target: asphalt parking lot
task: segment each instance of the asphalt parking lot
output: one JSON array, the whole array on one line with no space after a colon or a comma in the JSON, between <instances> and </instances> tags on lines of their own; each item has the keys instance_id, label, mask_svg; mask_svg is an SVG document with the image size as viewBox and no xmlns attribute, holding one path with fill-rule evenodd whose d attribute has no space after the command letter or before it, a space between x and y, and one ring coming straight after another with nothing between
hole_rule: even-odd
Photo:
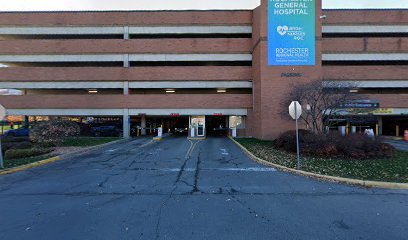
<instances>
[{"instance_id":1,"label":"asphalt parking lot","mask_svg":"<svg viewBox=\"0 0 408 240\"><path fill-rule=\"evenodd\" d=\"M190 239L380 239L408 239L408 191L396 190L367 189L313 180L280 172L253 162L227 138L211 138L201 141L190 141L183 137L169 137L160 142L152 142L144 137L124 143L116 144L76 157L26 171L0 177L0 239Z\"/></svg>"},{"instance_id":2,"label":"asphalt parking lot","mask_svg":"<svg viewBox=\"0 0 408 240\"><path fill-rule=\"evenodd\" d=\"M393 146L398 150L403 151L408 151L408 141L398 140L387 139L385 142Z\"/></svg>"}]
</instances>

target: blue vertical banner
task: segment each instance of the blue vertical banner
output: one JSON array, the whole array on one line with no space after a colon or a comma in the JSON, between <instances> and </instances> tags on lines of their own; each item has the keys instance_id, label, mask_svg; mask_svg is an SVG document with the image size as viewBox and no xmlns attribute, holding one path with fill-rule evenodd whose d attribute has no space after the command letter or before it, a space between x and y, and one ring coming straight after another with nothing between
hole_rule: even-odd
<instances>
[{"instance_id":1,"label":"blue vertical banner","mask_svg":"<svg viewBox=\"0 0 408 240\"><path fill-rule=\"evenodd\" d=\"M273 66L311 66L315 65L315 0L268 0L268 65Z\"/></svg>"}]
</instances>

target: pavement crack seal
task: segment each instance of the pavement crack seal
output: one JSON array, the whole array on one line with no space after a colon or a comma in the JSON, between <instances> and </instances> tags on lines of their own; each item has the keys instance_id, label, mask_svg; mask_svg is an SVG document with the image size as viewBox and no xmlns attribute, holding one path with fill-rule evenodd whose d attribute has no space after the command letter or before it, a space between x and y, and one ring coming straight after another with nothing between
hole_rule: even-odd
<instances>
[{"instance_id":1,"label":"pavement crack seal","mask_svg":"<svg viewBox=\"0 0 408 240\"><path fill-rule=\"evenodd\" d=\"M407 193L398 192L392 193L393 192L379 193L373 193L341 192L337 193L333 192L300 192L296 193L288 192L268 193L244 192L240 191L235 193L227 192L229 191L219 188L217 192L202 192L203 195L222 195L231 196L232 193L235 196L292 196L296 195L298 197L313 197L311 198L320 197L343 196L400 196L404 197L408 195ZM15 196L25 197L40 196L56 196L77 197L81 197L85 196L89 197L108 196L124 195L131 196L169 196L169 194L172 196L187 196L192 194L189 192L183 192L175 194L176 187L174 187L171 193L163 192L160 193L156 192L141 191L133 192L59 192L50 192L28 193L0 193L0 197Z\"/></svg>"},{"instance_id":2,"label":"pavement crack seal","mask_svg":"<svg viewBox=\"0 0 408 240\"><path fill-rule=\"evenodd\" d=\"M159 209L158 212L157 216L158 218L156 225L155 230L156 237L155 238L156 240L160 238L160 225L161 221L162 213L163 208L171 198L172 196L172 194L167 197L165 201L161 204ZM174 188L173 192L175 190Z\"/></svg>"},{"instance_id":3,"label":"pavement crack seal","mask_svg":"<svg viewBox=\"0 0 408 240\"><path fill-rule=\"evenodd\" d=\"M160 238L160 225L162 216L162 212L164 207L173 196L177 188L177 183L181 181L180 180L185 168L188 161L191 157L193 151L195 147L199 141L195 142L189 140L190 144L190 146L186 154L185 159L183 163L177 176L176 180L173 184L173 188L169 195L168 196L163 202L160 206L157 216L158 218L156 225L155 232L156 236L155 237L156 240Z\"/></svg>"},{"instance_id":4,"label":"pavement crack seal","mask_svg":"<svg viewBox=\"0 0 408 240\"><path fill-rule=\"evenodd\" d=\"M191 157L193 151L195 147L199 141L194 142L190 140L189 139L190 145L190 146L185 156L185 159L183 163L177 176L176 180L174 184L175 185L179 182L184 171L187 163L188 161Z\"/></svg>"},{"instance_id":5,"label":"pavement crack seal","mask_svg":"<svg viewBox=\"0 0 408 240\"><path fill-rule=\"evenodd\" d=\"M105 183L109 180L110 177L108 177L110 176L106 177L103 181L98 184L99 187L103 187Z\"/></svg>"},{"instance_id":6,"label":"pavement crack seal","mask_svg":"<svg viewBox=\"0 0 408 240\"><path fill-rule=\"evenodd\" d=\"M226 191L226 192L230 199L239 204L242 208L247 210L249 214L256 218L262 220L260 221L265 221L269 223L271 221L266 215L258 213L258 212L250 207L248 207L246 206L246 202L242 202L237 196L241 195L236 193L240 193L229 184L227 186L231 189Z\"/></svg>"},{"instance_id":7,"label":"pavement crack seal","mask_svg":"<svg viewBox=\"0 0 408 240\"><path fill-rule=\"evenodd\" d=\"M196 164L196 169L194 177L194 183L192 193L193 194L201 191L198 188L198 182L200 170L201 160L201 151L199 151L198 155L197 166Z\"/></svg>"}]
</instances>

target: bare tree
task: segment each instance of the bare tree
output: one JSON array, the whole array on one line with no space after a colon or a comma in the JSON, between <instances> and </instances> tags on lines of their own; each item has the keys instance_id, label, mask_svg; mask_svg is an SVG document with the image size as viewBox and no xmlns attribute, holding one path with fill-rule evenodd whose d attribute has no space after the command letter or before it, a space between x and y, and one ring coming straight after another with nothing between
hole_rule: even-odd
<instances>
[{"instance_id":1,"label":"bare tree","mask_svg":"<svg viewBox=\"0 0 408 240\"><path fill-rule=\"evenodd\" d=\"M317 80L312 82L297 84L292 86L290 91L282 103L282 114L288 116L287 109L291 101L299 101L303 108L301 119L311 131L317 134L321 134L325 132L326 127L332 126L335 119L336 119L347 114L347 110L351 105L356 103L361 100L366 99L364 95L356 93L354 90L358 88L358 85L352 82L328 81ZM367 109L362 108L354 111L367 112Z\"/></svg>"}]
</instances>

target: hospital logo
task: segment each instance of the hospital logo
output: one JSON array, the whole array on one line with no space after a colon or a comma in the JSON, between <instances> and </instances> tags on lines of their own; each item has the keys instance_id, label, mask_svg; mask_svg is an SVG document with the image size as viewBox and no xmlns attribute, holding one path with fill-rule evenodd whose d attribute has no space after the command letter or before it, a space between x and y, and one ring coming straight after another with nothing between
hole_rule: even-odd
<instances>
[{"instance_id":1,"label":"hospital logo","mask_svg":"<svg viewBox=\"0 0 408 240\"><path fill-rule=\"evenodd\" d=\"M282 36L283 36L288 32L289 28L288 26L278 26L277 28L277 32Z\"/></svg>"}]
</instances>

